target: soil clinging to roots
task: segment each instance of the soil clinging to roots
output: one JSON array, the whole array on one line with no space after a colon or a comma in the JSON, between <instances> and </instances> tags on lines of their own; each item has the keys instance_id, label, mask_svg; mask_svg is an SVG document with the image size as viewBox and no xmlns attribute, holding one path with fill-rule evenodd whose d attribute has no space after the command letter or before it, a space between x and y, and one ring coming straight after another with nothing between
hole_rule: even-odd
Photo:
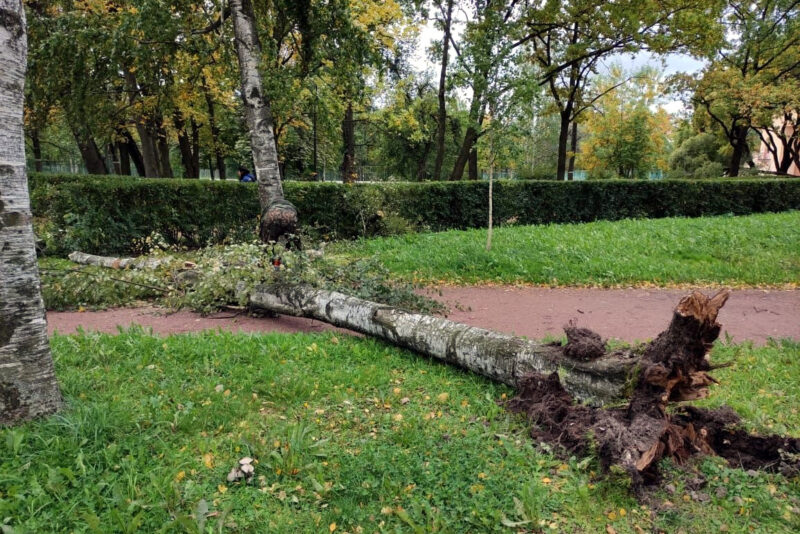
<instances>
[{"instance_id":1,"label":"soil clinging to roots","mask_svg":"<svg viewBox=\"0 0 800 534\"><path fill-rule=\"evenodd\" d=\"M665 456L681 463L697 453L724 456L732 466L781 472L788 475L800 473L800 440L776 435L764 436L750 434L739 427L739 417L728 406L714 411L685 405L671 414L666 410L669 403L704 398L708 393L708 386L716 381L708 374L714 369L709 360L709 352L720 331L717 315L730 293L724 289L710 298L697 291L682 299L675 310L669 327L644 348L634 388L627 407L609 409L577 404L561 384L557 373L529 376L520 383L517 396L506 404L511 411L525 413L532 424L531 434L534 439L559 446L572 454L585 454L595 450L604 469L617 464L632 476L634 490L638 493L643 485L659 480L658 463ZM580 359L598 359L598 346L605 352L605 344L598 334L571 324L567 326L568 343L564 352Z\"/></svg>"}]
</instances>

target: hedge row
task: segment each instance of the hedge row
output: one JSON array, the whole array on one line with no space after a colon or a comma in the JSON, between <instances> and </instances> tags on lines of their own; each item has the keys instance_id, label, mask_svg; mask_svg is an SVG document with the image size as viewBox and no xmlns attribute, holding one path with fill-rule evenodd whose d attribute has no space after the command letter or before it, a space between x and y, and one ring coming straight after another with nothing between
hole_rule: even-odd
<instances>
[{"instance_id":1,"label":"hedge row","mask_svg":"<svg viewBox=\"0 0 800 534\"><path fill-rule=\"evenodd\" d=\"M259 212L255 184L172 179L168 180L109 177L96 178L36 175L31 177L31 196L34 215L39 217L39 231L51 253L61 254L76 249L92 253L109 254L136 252L141 241L156 231L170 244L179 243L193 248L223 241L253 232ZM759 179L755 180L683 181L595 181L573 182L532 181L499 181L494 188L494 223L536 224L643 218L771 212L800 209L800 180ZM297 206L304 227L327 238L349 238L405 231L409 229L434 230L475 228L486 226L488 186L487 182L441 182L362 184L287 182L284 186L287 197Z\"/></svg>"}]
</instances>

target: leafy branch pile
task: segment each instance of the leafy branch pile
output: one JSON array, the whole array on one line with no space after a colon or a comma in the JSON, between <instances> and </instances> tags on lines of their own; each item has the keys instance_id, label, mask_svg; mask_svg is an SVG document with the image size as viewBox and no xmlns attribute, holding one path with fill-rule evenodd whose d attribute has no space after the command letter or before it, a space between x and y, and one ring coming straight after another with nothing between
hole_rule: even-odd
<instances>
[{"instance_id":1,"label":"leafy branch pile","mask_svg":"<svg viewBox=\"0 0 800 534\"><path fill-rule=\"evenodd\" d=\"M429 313L443 310L443 306L435 301L415 293L413 284L390 280L389 271L374 259L345 260L313 252L291 251L279 246L269 246L253 242L241 244L208 248L193 254L172 256L173 260L154 270L122 269L75 265L64 260L46 259L42 261L42 290L47 308L59 310L87 307L102 307L130 305L140 301L154 301L175 309L186 308L208 314L229 305L247 306L247 295L259 284L303 284L322 289L341 291L351 295L410 310Z\"/></svg>"}]
</instances>

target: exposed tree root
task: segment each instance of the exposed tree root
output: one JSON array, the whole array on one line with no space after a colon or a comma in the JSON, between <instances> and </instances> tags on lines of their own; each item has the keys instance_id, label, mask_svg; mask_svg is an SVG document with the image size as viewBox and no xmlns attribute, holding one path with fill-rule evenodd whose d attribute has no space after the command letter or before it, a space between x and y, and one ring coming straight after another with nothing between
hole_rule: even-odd
<instances>
[{"instance_id":1,"label":"exposed tree root","mask_svg":"<svg viewBox=\"0 0 800 534\"><path fill-rule=\"evenodd\" d=\"M671 415L666 409L669 402L692 400L707 396L709 385L715 382L708 372L712 369L707 355L721 328L715 318L730 294L722 291L710 298L697 291L681 300L667 329L645 348L640 364L639 376L629 403L625 408L606 409L576 404L573 398L562 386L557 373L548 375L532 374L520 383L518 395L507 404L511 411L526 413L533 426L530 434L536 440L558 445L572 453L583 454L595 450L603 467L620 466L630 473L636 492L644 483L658 480L658 463L663 458L671 458L680 464L694 454L714 454L724 457L734 466L783 472L787 474L800 472L800 440L778 436L756 436L738 428L739 418L731 409L705 410L688 406ZM573 328L572 333L583 353L591 353L599 337Z\"/></svg>"}]
</instances>

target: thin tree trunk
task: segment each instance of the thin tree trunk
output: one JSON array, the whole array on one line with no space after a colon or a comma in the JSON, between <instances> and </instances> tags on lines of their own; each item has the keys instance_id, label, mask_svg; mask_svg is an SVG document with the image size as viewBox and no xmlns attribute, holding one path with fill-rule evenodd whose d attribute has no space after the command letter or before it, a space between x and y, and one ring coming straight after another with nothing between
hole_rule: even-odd
<instances>
[{"instance_id":1,"label":"thin tree trunk","mask_svg":"<svg viewBox=\"0 0 800 534\"><path fill-rule=\"evenodd\" d=\"M447 7L444 21L442 47L443 52L440 73L438 93L437 128L436 141L436 156L433 174L433 179L440 181L445 151L446 115L446 77L448 65L452 15L454 0L447 0Z\"/></svg>"},{"instance_id":2,"label":"thin tree trunk","mask_svg":"<svg viewBox=\"0 0 800 534\"><path fill-rule=\"evenodd\" d=\"M208 112L212 146L218 172L221 180L226 178L224 159L219 144L220 131L216 122L214 102L210 92L207 87L205 78L202 79L202 88L206 102ZM211 173L213 180L214 174L212 168ZM211 164L208 165L211 169Z\"/></svg>"},{"instance_id":3,"label":"thin tree trunk","mask_svg":"<svg viewBox=\"0 0 800 534\"><path fill-rule=\"evenodd\" d=\"M27 45L24 8L21 0L0 0L0 13L3 23L0 27L0 103L0 243L4 243L0 250L0 426L56 412L62 405L62 399L56 379L48 340L44 306L41 296L27 183L23 121L23 108Z\"/></svg>"},{"instance_id":4,"label":"thin tree trunk","mask_svg":"<svg viewBox=\"0 0 800 534\"><path fill-rule=\"evenodd\" d=\"M578 130L577 122L573 120L571 128L570 153L568 164L568 168L567 175L569 180L575 180L574 176L575 164L577 148L577 128Z\"/></svg>"},{"instance_id":5,"label":"thin tree trunk","mask_svg":"<svg viewBox=\"0 0 800 534\"><path fill-rule=\"evenodd\" d=\"M355 168L355 129L354 124L352 102L348 103L342 123L343 157L340 169L343 183L349 183L354 182L356 177Z\"/></svg>"},{"instance_id":6,"label":"thin tree trunk","mask_svg":"<svg viewBox=\"0 0 800 534\"><path fill-rule=\"evenodd\" d=\"M487 235L486 250L490 252L492 244L493 224L493 165L490 165L489 172L489 182L488 205L488 216Z\"/></svg>"},{"instance_id":7,"label":"thin tree trunk","mask_svg":"<svg viewBox=\"0 0 800 534\"><path fill-rule=\"evenodd\" d=\"M42 172L43 168L41 142L38 129L34 128L31 132L31 136L34 159L34 167L37 172Z\"/></svg>"},{"instance_id":8,"label":"thin tree trunk","mask_svg":"<svg viewBox=\"0 0 800 534\"><path fill-rule=\"evenodd\" d=\"M418 160L417 163L416 179L419 181L425 180L426 176L427 159L428 159L432 145L428 140L424 145Z\"/></svg>"},{"instance_id":9,"label":"thin tree trunk","mask_svg":"<svg viewBox=\"0 0 800 534\"><path fill-rule=\"evenodd\" d=\"M191 132L191 148L193 168L194 168L196 177L199 178L200 166L200 157L199 134L199 127L194 118L190 118Z\"/></svg>"},{"instance_id":10,"label":"thin tree trunk","mask_svg":"<svg viewBox=\"0 0 800 534\"><path fill-rule=\"evenodd\" d=\"M557 158L557 180L562 181L566 179L567 155L567 150L569 141L570 127L570 122L571 109L560 111L560 123Z\"/></svg>"},{"instance_id":11,"label":"thin tree trunk","mask_svg":"<svg viewBox=\"0 0 800 534\"><path fill-rule=\"evenodd\" d=\"M478 139L480 129L483 121L484 109L485 109L482 101L483 95L481 91L474 91L470 106L469 119L469 123L452 172L450 176L450 181L457 181L462 179L464 171L469 161L471 153Z\"/></svg>"},{"instance_id":12,"label":"thin tree trunk","mask_svg":"<svg viewBox=\"0 0 800 534\"><path fill-rule=\"evenodd\" d=\"M114 170L114 174L118 175L122 175L121 163L117 149L116 143L110 142L107 146L107 151L110 157Z\"/></svg>"},{"instance_id":13,"label":"thin tree trunk","mask_svg":"<svg viewBox=\"0 0 800 534\"><path fill-rule=\"evenodd\" d=\"M479 178L478 167L478 156L477 149L474 145L469 155L468 168L468 179L476 182Z\"/></svg>"},{"instance_id":14,"label":"thin tree trunk","mask_svg":"<svg viewBox=\"0 0 800 534\"><path fill-rule=\"evenodd\" d=\"M172 178L174 175L170 160L170 149L166 131L163 124L163 119L159 116L158 118L156 142L160 177L165 178Z\"/></svg>"}]
</instances>

